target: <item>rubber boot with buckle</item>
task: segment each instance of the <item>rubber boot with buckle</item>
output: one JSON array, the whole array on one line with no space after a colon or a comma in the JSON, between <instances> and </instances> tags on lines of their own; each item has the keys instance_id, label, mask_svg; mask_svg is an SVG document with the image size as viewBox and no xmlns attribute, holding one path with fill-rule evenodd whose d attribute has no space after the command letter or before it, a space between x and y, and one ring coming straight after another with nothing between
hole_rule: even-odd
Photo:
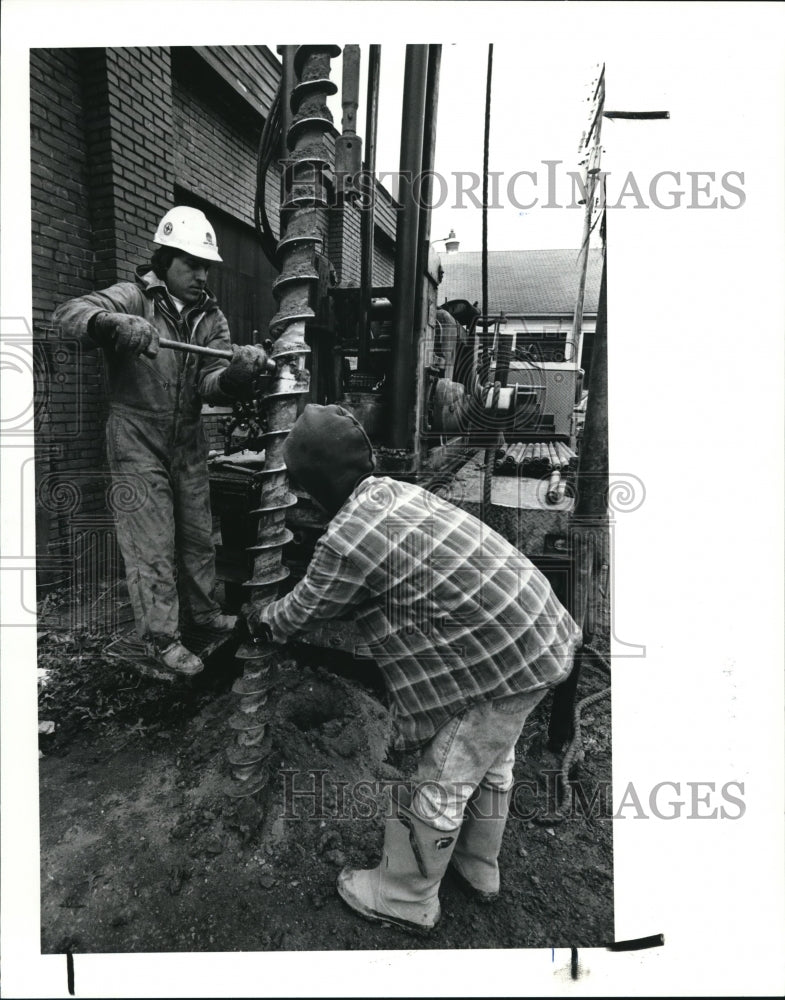
<instances>
[{"instance_id":1,"label":"rubber boot with buckle","mask_svg":"<svg viewBox=\"0 0 785 1000\"><path fill-rule=\"evenodd\" d=\"M509 809L510 791L503 791L481 784L476 790L468 803L457 843L451 859L452 870L464 890L471 896L481 902L491 902L498 897L500 889L500 877L498 859Z\"/></svg>"},{"instance_id":2,"label":"rubber boot with buckle","mask_svg":"<svg viewBox=\"0 0 785 1000\"><path fill-rule=\"evenodd\" d=\"M436 829L425 822L399 799L395 816L386 821L383 850L380 864L372 870L356 870L345 867L339 876L337 887L339 895L353 910L371 921L393 925L420 934L430 932L439 921L441 913L438 891L455 846L458 830L447 832Z\"/></svg>"}]
</instances>

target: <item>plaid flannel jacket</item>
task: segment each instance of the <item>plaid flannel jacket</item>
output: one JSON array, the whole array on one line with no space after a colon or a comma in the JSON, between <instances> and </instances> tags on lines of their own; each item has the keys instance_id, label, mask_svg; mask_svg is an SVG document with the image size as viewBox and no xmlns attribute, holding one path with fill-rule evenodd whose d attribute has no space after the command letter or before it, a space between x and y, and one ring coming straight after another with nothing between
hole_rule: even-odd
<instances>
[{"instance_id":1,"label":"plaid flannel jacket","mask_svg":"<svg viewBox=\"0 0 785 1000\"><path fill-rule=\"evenodd\" d=\"M413 747L426 743L449 719L473 703L541 689L562 681L570 673L574 648L581 635L575 623L556 598L547 580L522 553L475 517L417 486L383 477L369 477L357 486L318 542L305 577L287 595L267 606L261 614L279 643L325 620L345 617L351 612L384 676L397 714L400 746Z\"/></svg>"}]
</instances>

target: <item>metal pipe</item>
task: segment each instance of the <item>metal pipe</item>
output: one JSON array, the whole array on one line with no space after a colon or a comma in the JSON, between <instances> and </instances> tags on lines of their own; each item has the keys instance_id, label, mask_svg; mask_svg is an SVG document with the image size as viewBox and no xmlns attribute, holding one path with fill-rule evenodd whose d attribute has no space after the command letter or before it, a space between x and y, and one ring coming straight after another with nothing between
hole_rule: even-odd
<instances>
[{"instance_id":1,"label":"metal pipe","mask_svg":"<svg viewBox=\"0 0 785 1000\"><path fill-rule=\"evenodd\" d=\"M231 359L232 355L232 351L215 349L179 341L174 341L164 338L159 338L159 347L187 353L191 353L199 355Z\"/></svg>"},{"instance_id":2,"label":"metal pipe","mask_svg":"<svg viewBox=\"0 0 785 1000\"><path fill-rule=\"evenodd\" d=\"M374 227L376 189L375 182L381 46L371 44L369 48L368 75L365 128L366 132L366 153L364 172L371 185L370 193L365 195L366 200L362 207L361 226L361 274L358 343L358 371L367 371L370 363L370 320L373 278Z\"/></svg>"},{"instance_id":3,"label":"metal pipe","mask_svg":"<svg viewBox=\"0 0 785 1000\"><path fill-rule=\"evenodd\" d=\"M360 45L344 45L342 61L341 97L342 115L342 132L335 140L335 191L338 198L338 204L343 208L347 200L353 200L357 189L357 177L362 167L362 144L357 132L357 111L359 100Z\"/></svg>"},{"instance_id":4,"label":"metal pipe","mask_svg":"<svg viewBox=\"0 0 785 1000\"><path fill-rule=\"evenodd\" d=\"M570 524L571 584L568 609L585 637L590 632L600 575L608 557L609 535L608 500L609 465L608 459L607 316L607 268L605 239L603 235L603 258L592 370L588 393L587 413L576 481L577 498L573 517ZM555 688L549 723L549 749L556 750L573 735L573 718L577 687L581 671L582 657L578 654L570 676Z\"/></svg>"},{"instance_id":5,"label":"metal pipe","mask_svg":"<svg viewBox=\"0 0 785 1000\"><path fill-rule=\"evenodd\" d=\"M500 382L502 386L507 386L509 375L509 370L512 354L513 335L499 333L497 340L497 357L495 373L495 380Z\"/></svg>"},{"instance_id":6,"label":"metal pipe","mask_svg":"<svg viewBox=\"0 0 785 1000\"><path fill-rule=\"evenodd\" d=\"M607 498L609 469L608 450L607 328L607 252L603 246L603 258L591 376L588 386L588 400L577 474L577 499L574 518L578 525L585 519L596 519L602 521L607 518ZM583 623L574 616L579 625Z\"/></svg>"},{"instance_id":7,"label":"metal pipe","mask_svg":"<svg viewBox=\"0 0 785 1000\"><path fill-rule=\"evenodd\" d=\"M489 338L488 297L488 220L487 216L488 206L488 177L490 121L492 82L493 56L493 45L489 43L487 61L485 115L483 158L483 190L482 213L482 253L481 262L482 312L483 328L482 332L483 354L488 354L490 350Z\"/></svg>"},{"instance_id":8,"label":"metal pipe","mask_svg":"<svg viewBox=\"0 0 785 1000\"><path fill-rule=\"evenodd\" d=\"M417 284L415 290L415 322L420 322L423 292L423 278L427 265L431 226L431 210L430 205L433 182L432 176L435 159L435 155L441 50L441 45L429 45L428 60L427 95L425 118L423 129L424 136L421 172L418 188L419 216L417 275Z\"/></svg>"},{"instance_id":9,"label":"metal pipe","mask_svg":"<svg viewBox=\"0 0 785 1000\"><path fill-rule=\"evenodd\" d=\"M555 467L550 473L546 496L547 503L555 504L561 501L564 496L564 487L561 481L561 470Z\"/></svg>"},{"instance_id":10,"label":"metal pipe","mask_svg":"<svg viewBox=\"0 0 785 1000\"><path fill-rule=\"evenodd\" d=\"M591 150L587 171L588 190L584 215L584 221L578 268L578 289L570 337L572 348L571 358L580 364L583 344L583 314L589 255L589 245L592 228L592 219L601 158L601 128L605 96L604 66L595 92L598 103L596 116L586 142L593 134L596 123L596 138Z\"/></svg>"},{"instance_id":11,"label":"metal pipe","mask_svg":"<svg viewBox=\"0 0 785 1000\"><path fill-rule=\"evenodd\" d=\"M427 91L428 45L407 45L406 52L402 115L402 128L398 200L399 204L396 232L394 322L389 396L390 412L388 443L391 448L406 449L410 439L414 360L412 356L415 300L413 293L418 276L416 271L418 246L419 211L414 194L414 180L422 165L423 129Z\"/></svg>"},{"instance_id":12,"label":"metal pipe","mask_svg":"<svg viewBox=\"0 0 785 1000\"><path fill-rule=\"evenodd\" d=\"M281 140L280 159L282 163L288 159L289 153L287 142L287 138L292 122L292 112L289 99L295 84L294 67L293 63L296 46L290 45L281 45L276 48L282 60L281 95L281 104L280 108L281 120Z\"/></svg>"},{"instance_id":13,"label":"metal pipe","mask_svg":"<svg viewBox=\"0 0 785 1000\"><path fill-rule=\"evenodd\" d=\"M603 117L610 119L649 120L667 120L670 116L668 111L603 111Z\"/></svg>"},{"instance_id":14,"label":"metal pipe","mask_svg":"<svg viewBox=\"0 0 785 1000\"><path fill-rule=\"evenodd\" d=\"M341 87L342 109L342 134L356 135L357 129L357 111L359 100L360 48L361 46L354 44L344 46L342 61L342 80Z\"/></svg>"}]
</instances>

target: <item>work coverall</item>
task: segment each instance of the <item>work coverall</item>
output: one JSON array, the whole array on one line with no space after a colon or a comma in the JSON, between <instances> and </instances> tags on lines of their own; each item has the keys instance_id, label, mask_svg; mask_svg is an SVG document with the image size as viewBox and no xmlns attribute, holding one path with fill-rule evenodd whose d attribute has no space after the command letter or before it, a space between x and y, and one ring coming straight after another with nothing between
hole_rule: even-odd
<instances>
[{"instance_id":1,"label":"work coverall","mask_svg":"<svg viewBox=\"0 0 785 1000\"><path fill-rule=\"evenodd\" d=\"M159 336L230 351L229 326L213 295L206 290L197 304L178 310L163 281L146 267L139 267L134 282L120 282L104 290L70 300L55 311L54 320L66 335L79 340L87 349L103 346L110 407L106 430L107 456L115 487L113 492L118 541L124 561L130 597L139 636L162 648L179 635L179 597L193 623L208 624L221 610L215 599L215 563L207 465L208 446L200 416L202 401L225 404L232 402L219 388L219 376L228 363L225 359L199 356L162 348L155 358L116 352L111 344L100 345L91 320L103 311L142 316L156 328Z\"/></svg>"}]
</instances>

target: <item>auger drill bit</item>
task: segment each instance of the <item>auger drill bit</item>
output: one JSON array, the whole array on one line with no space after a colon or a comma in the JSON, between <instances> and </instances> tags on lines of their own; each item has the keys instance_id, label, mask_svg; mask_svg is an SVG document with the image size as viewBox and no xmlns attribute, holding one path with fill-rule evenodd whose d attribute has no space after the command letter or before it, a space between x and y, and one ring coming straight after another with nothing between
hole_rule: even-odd
<instances>
[{"instance_id":1,"label":"auger drill bit","mask_svg":"<svg viewBox=\"0 0 785 1000\"><path fill-rule=\"evenodd\" d=\"M337 45L301 45L294 54L295 85L289 99L293 117L286 138L289 153L281 212L281 238L277 248L282 271L272 287L279 309L271 321L272 357L276 367L266 399L266 428L262 438L265 455L264 469L258 474L261 483L259 507L251 512L257 519L256 543L249 549L253 562L253 576L243 584L249 591L248 605L256 611L272 602L289 571L282 563L282 548L293 536L285 525L286 511L297 502L290 490L283 455L283 444L297 416L299 398L309 392L309 375L304 362L310 351L305 338L305 325L315 315L310 305L312 285L319 279L316 263L317 248L323 241L327 201L324 175L329 163L324 138L333 121L325 99L338 90L330 80L330 60L341 52ZM255 645L243 644L236 654L243 663L243 674L232 688L239 700L229 723L238 735L228 754L232 775L226 792L233 797L251 796L264 787L269 777L266 762L270 747L268 700L282 662L281 649L272 644Z\"/></svg>"}]
</instances>

